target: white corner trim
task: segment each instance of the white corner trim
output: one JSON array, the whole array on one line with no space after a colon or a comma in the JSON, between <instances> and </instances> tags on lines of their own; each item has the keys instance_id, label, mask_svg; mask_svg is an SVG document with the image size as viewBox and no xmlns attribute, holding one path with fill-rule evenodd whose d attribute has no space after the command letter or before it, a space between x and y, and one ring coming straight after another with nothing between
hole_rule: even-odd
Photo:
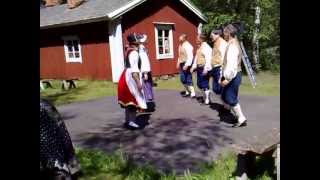
<instances>
[{"instance_id":1,"label":"white corner trim","mask_svg":"<svg viewBox=\"0 0 320 180\"><path fill-rule=\"evenodd\" d=\"M112 12L106 15L111 19L114 19L129 11L142 3L146 1L147 0L134 0L130 2L124 6L123 6Z\"/></svg>"},{"instance_id":2,"label":"white corner trim","mask_svg":"<svg viewBox=\"0 0 320 180\"><path fill-rule=\"evenodd\" d=\"M202 30L203 24L201 23L199 23L197 29L198 34L199 36L202 32Z\"/></svg>"},{"instance_id":3,"label":"white corner trim","mask_svg":"<svg viewBox=\"0 0 320 180\"><path fill-rule=\"evenodd\" d=\"M112 77L112 81L116 83L118 82L122 72L124 68L124 58L123 47L122 32L121 19L115 19L117 20L110 21L109 24L109 41L110 53L111 65Z\"/></svg>"},{"instance_id":4,"label":"white corner trim","mask_svg":"<svg viewBox=\"0 0 320 180\"><path fill-rule=\"evenodd\" d=\"M187 1L189 0L180 0L180 2L181 2L186 6L192 11L200 18L204 21L207 22L207 18L201 13L201 11L189 2Z\"/></svg>"}]
</instances>

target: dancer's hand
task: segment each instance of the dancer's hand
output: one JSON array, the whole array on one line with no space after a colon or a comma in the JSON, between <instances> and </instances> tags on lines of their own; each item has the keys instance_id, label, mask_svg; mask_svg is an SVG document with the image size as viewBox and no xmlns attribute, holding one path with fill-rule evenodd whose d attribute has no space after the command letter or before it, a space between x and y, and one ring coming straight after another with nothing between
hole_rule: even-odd
<instances>
[{"instance_id":1,"label":"dancer's hand","mask_svg":"<svg viewBox=\"0 0 320 180\"><path fill-rule=\"evenodd\" d=\"M147 81L148 79L148 74L146 73L144 73L144 80Z\"/></svg>"},{"instance_id":2,"label":"dancer's hand","mask_svg":"<svg viewBox=\"0 0 320 180\"><path fill-rule=\"evenodd\" d=\"M183 68L183 69L185 72L188 68L188 66L184 65Z\"/></svg>"},{"instance_id":3,"label":"dancer's hand","mask_svg":"<svg viewBox=\"0 0 320 180\"><path fill-rule=\"evenodd\" d=\"M207 75L208 71L207 70L203 70L202 76L203 75Z\"/></svg>"},{"instance_id":4,"label":"dancer's hand","mask_svg":"<svg viewBox=\"0 0 320 180\"><path fill-rule=\"evenodd\" d=\"M179 71L180 67L179 63L177 63L176 67Z\"/></svg>"},{"instance_id":5,"label":"dancer's hand","mask_svg":"<svg viewBox=\"0 0 320 180\"><path fill-rule=\"evenodd\" d=\"M140 94L140 95L144 95L142 93L142 85L140 84L137 85L138 91Z\"/></svg>"},{"instance_id":6,"label":"dancer's hand","mask_svg":"<svg viewBox=\"0 0 320 180\"><path fill-rule=\"evenodd\" d=\"M224 80L219 84L223 87L225 87L229 82L230 81Z\"/></svg>"},{"instance_id":7,"label":"dancer's hand","mask_svg":"<svg viewBox=\"0 0 320 180\"><path fill-rule=\"evenodd\" d=\"M191 73L193 73L196 68L192 67L190 70Z\"/></svg>"}]
</instances>

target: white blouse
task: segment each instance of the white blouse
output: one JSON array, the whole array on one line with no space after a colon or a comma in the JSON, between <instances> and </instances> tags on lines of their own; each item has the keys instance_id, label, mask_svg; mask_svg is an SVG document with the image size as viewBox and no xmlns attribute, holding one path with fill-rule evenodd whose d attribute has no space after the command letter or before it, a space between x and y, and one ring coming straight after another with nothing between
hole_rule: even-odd
<instances>
[{"instance_id":1,"label":"white blouse","mask_svg":"<svg viewBox=\"0 0 320 180\"><path fill-rule=\"evenodd\" d=\"M226 80L230 81L237 75L238 71L238 57L240 52L239 49L235 43L236 42L230 42L229 48L228 49L226 53L226 59L227 61L223 68L222 73Z\"/></svg>"},{"instance_id":2,"label":"white blouse","mask_svg":"<svg viewBox=\"0 0 320 180\"><path fill-rule=\"evenodd\" d=\"M145 46L141 44L140 46L139 44L139 54L141 61L141 72L150 72L151 70L150 62Z\"/></svg>"},{"instance_id":3,"label":"white blouse","mask_svg":"<svg viewBox=\"0 0 320 180\"><path fill-rule=\"evenodd\" d=\"M187 66L191 66L193 61L193 46L187 41L185 41L182 45L182 49L183 47L186 51L187 55L187 59L185 65Z\"/></svg>"},{"instance_id":4,"label":"white blouse","mask_svg":"<svg viewBox=\"0 0 320 180\"><path fill-rule=\"evenodd\" d=\"M205 57L205 64L204 69L208 71L210 71L212 68L211 62L212 54L212 48L207 44L209 43L203 42L202 42L201 46L199 48L201 49L202 53ZM197 67L197 61L196 63L197 57L197 56L196 54L192 67L195 68Z\"/></svg>"},{"instance_id":5,"label":"white blouse","mask_svg":"<svg viewBox=\"0 0 320 180\"><path fill-rule=\"evenodd\" d=\"M130 65L131 72L135 72L140 73L139 66L138 68L139 55L137 51L131 51L128 57Z\"/></svg>"}]
</instances>

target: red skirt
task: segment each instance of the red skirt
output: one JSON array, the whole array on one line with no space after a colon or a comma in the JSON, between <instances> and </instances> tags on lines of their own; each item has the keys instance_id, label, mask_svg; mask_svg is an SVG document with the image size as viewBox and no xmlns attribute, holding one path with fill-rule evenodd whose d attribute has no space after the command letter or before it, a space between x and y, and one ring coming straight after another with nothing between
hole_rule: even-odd
<instances>
[{"instance_id":1,"label":"red skirt","mask_svg":"<svg viewBox=\"0 0 320 180\"><path fill-rule=\"evenodd\" d=\"M122 73L119 80L118 85L118 102L121 106L122 107L126 107L130 105L132 105L138 107L138 104L135 98L131 93L127 84L126 75L126 68Z\"/></svg>"}]
</instances>

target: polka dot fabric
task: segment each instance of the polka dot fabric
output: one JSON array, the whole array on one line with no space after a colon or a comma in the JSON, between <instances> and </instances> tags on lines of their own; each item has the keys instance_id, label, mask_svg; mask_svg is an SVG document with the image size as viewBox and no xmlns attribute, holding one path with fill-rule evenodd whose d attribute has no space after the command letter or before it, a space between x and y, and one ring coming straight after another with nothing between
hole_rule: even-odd
<instances>
[{"instance_id":1,"label":"polka dot fabric","mask_svg":"<svg viewBox=\"0 0 320 180\"><path fill-rule=\"evenodd\" d=\"M75 158L75 152L73 147L72 142L66 127L60 115L54 106L45 100L41 99L40 102L40 167L44 169L55 169L64 170L68 172L70 171L69 165L74 164Z\"/></svg>"}]
</instances>

